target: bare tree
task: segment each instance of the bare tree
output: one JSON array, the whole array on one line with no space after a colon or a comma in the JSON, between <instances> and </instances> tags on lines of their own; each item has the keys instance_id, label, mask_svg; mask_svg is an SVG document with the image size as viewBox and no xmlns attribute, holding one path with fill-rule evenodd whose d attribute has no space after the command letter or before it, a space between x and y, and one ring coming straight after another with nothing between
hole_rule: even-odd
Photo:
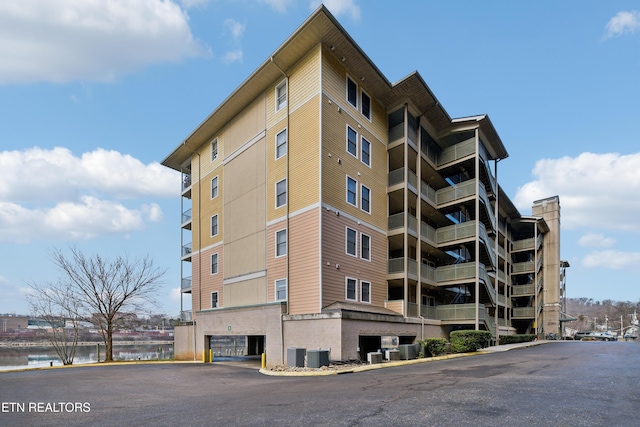
<instances>
[{"instance_id":1,"label":"bare tree","mask_svg":"<svg viewBox=\"0 0 640 427\"><path fill-rule=\"evenodd\" d=\"M148 256L138 259L131 259L127 256L118 256L110 260L97 255L88 257L75 247L70 247L70 255L65 255L61 250L55 249L50 255L53 262L60 270L62 274L57 286L73 299L75 318L93 322L100 332L106 349L105 361L113 361L113 334L117 325L123 318L126 313L133 313L142 311L155 303L154 297L158 290L165 271L154 266L153 262Z\"/></svg>"},{"instance_id":2,"label":"bare tree","mask_svg":"<svg viewBox=\"0 0 640 427\"><path fill-rule=\"evenodd\" d=\"M35 284L29 284L34 291L27 297L30 305L32 314L39 319L38 326L40 330L51 344L64 365L72 365L75 357L79 333L79 321L77 313L78 306L69 289L59 283L50 286L42 287Z\"/></svg>"}]
</instances>

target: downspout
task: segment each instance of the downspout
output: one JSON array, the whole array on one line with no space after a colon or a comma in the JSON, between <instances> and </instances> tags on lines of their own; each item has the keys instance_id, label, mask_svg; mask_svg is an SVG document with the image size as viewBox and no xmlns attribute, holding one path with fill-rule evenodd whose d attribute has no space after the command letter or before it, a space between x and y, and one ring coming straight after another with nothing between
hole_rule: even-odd
<instances>
[{"instance_id":1,"label":"downspout","mask_svg":"<svg viewBox=\"0 0 640 427\"><path fill-rule=\"evenodd\" d=\"M284 363L285 346L284 339L284 316L289 314L290 285L289 274L290 265L289 264L290 253L289 248L289 244L291 236L289 224L290 204L291 197L289 189L290 183L289 172L291 141L290 116L290 94L289 77L275 61L273 56L271 55L270 60L281 73L284 77L286 82L286 94L287 98L286 107L287 148L286 161L286 193L287 197L285 209L286 209L286 235L287 233L286 248L287 254L285 259L286 269L287 296L286 307L286 312L280 315L281 350L281 363Z\"/></svg>"}]
</instances>

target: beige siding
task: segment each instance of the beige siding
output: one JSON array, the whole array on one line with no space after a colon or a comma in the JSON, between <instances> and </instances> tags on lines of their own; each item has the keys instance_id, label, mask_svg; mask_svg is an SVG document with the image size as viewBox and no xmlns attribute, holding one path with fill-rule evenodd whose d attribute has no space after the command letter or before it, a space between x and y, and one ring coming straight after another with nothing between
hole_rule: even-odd
<instances>
[{"instance_id":1,"label":"beige siding","mask_svg":"<svg viewBox=\"0 0 640 427\"><path fill-rule=\"evenodd\" d=\"M251 279L230 284L223 285L225 298L225 307L229 308L230 307L254 305L266 302L266 277L258 277L260 278Z\"/></svg>"},{"instance_id":2,"label":"beige siding","mask_svg":"<svg viewBox=\"0 0 640 427\"><path fill-rule=\"evenodd\" d=\"M221 167L225 152L224 147L224 139L222 135L210 139L207 143L203 145L199 151L200 155L201 167L201 176L203 177L209 174L216 168ZM218 155L216 159L212 161L211 142L217 138Z\"/></svg>"},{"instance_id":3,"label":"beige siding","mask_svg":"<svg viewBox=\"0 0 640 427\"><path fill-rule=\"evenodd\" d=\"M385 145L378 141L364 128L350 116L339 111L334 103L330 104L328 98L324 96L323 103L323 124L322 201L381 229L387 229L387 198L386 194L387 176L387 155ZM347 175L354 179L358 182L358 206L353 206L346 202L346 189ZM358 133L358 158L348 152L346 147L347 135L347 124ZM360 204L360 184L367 186L371 191L371 214L362 211ZM363 136L371 143L371 167L364 164L360 158L361 137Z\"/></svg>"},{"instance_id":4,"label":"beige siding","mask_svg":"<svg viewBox=\"0 0 640 427\"><path fill-rule=\"evenodd\" d=\"M239 148L244 144L252 139L266 128L265 123L265 100L264 96L260 95L229 123L223 130L225 150L224 151L225 156L230 156Z\"/></svg>"},{"instance_id":5,"label":"beige siding","mask_svg":"<svg viewBox=\"0 0 640 427\"><path fill-rule=\"evenodd\" d=\"M347 74L358 84L358 95L360 100L360 91L362 88L371 98L373 94L367 90L366 82L361 82L357 74L348 74L347 70L340 61L335 58L331 52L325 49L322 64L322 76L323 82L322 89L323 93L330 97L333 101L344 110L344 113L349 115L360 122L377 140L381 141L386 145L388 139L387 128L387 113L384 107L374 98L372 98L372 116L371 121L362 115L360 111L353 107L346 99L346 94ZM358 106L360 106L360 101L358 101Z\"/></svg>"},{"instance_id":6,"label":"beige siding","mask_svg":"<svg viewBox=\"0 0 640 427\"><path fill-rule=\"evenodd\" d=\"M263 138L231 161L225 165L224 196L224 205L225 221L220 224L224 228L225 241L225 278L252 273L266 268L265 261L266 240L265 191L265 139Z\"/></svg>"},{"instance_id":7,"label":"beige siding","mask_svg":"<svg viewBox=\"0 0 640 427\"><path fill-rule=\"evenodd\" d=\"M320 142L319 131L319 98L315 97L291 114L290 129L289 163L290 190L290 213L307 207L320 201L320 187L319 146Z\"/></svg>"},{"instance_id":8,"label":"beige siding","mask_svg":"<svg viewBox=\"0 0 640 427\"><path fill-rule=\"evenodd\" d=\"M320 209L316 208L290 218L289 225L289 306L289 314L319 313L320 298L319 257L319 221Z\"/></svg>"},{"instance_id":9,"label":"beige siding","mask_svg":"<svg viewBox=\"0 0 640 427\"><path fill-rule=\"evenodd\" d=\"M339 216L331 210L323 209L322 226L322 284L323 307L338 301L346 301L346 277L357 279L358 283L358 302L360 302L360 280L371 282L371 305L383 307L387 296L386 268L387 262L387 240L385 235L370 228L349 219L343 216ZM346 227L354 229L358 232L357 249L357 258L346 254ZM371 237L371 261L361 259L360 246L360 235L363 233Z\"/></svg>"}]
</instances>

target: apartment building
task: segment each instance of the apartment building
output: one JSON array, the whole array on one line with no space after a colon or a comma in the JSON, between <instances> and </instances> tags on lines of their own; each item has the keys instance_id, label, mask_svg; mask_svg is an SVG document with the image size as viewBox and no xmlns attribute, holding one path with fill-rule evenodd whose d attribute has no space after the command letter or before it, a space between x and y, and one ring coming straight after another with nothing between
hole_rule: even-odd
<instances>
[{"instance_id":1,"label":"apartment building","mask_svg":"<svg viewBox=\"0 0 640 427\"><path fill-rule=\"evenodd\" d=\"M176 357L201 359L211 351L216 355L265 353L268 365L286 363L286 348L329 349L331 360L363 359L389 340L401 344L428 337L446 337L455 329L487 329L495 336L518 333L558 333L560 325L559 259L560 207L557 196L534 203L531 217L521 215L496 181L499 162L509 156L488 115L451 118L417 72L391 84L324 6L320 7L163 161L163 165L182 172L182 285L184 325L176 327Z\"/></svg>"}]
</instances>

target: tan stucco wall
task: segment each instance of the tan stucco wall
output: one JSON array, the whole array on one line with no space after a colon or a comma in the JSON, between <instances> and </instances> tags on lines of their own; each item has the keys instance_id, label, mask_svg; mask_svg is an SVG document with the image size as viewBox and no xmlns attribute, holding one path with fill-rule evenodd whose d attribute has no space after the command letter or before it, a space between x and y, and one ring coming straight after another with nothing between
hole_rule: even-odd
<instances>
[{"instance_id":1,"label":"tan stucco wall","mask_svg":"<svg viewBox=\"0 0 640 427\"><path fill-rule=\"evenodd\" d=\"M174 326L174 360L194 360L194 326L191 325Z\"/></svg>"}]
</instances>

